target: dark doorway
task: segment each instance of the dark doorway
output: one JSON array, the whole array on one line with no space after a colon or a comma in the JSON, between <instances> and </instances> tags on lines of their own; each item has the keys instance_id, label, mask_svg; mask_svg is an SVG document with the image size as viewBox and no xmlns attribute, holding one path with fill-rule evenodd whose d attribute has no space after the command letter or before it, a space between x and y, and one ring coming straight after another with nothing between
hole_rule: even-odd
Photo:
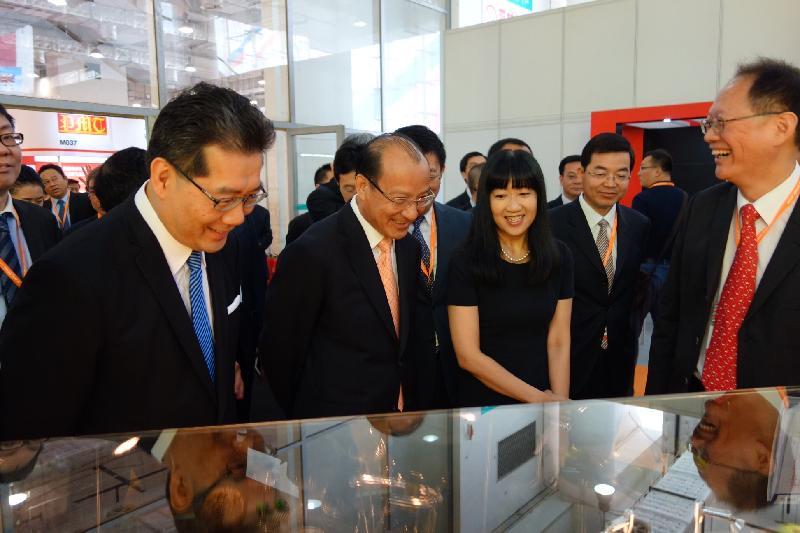
<instances>
[{"instance_id":1,"label":"dark doorway","mask_svg":"<svg viewBox=\"0 0 800 533\"><path fill-rule=\"evenodd\" d=\"M644 129L644 152L659 148L667 150L673 158L673 170L672 177L677 186L684 190L691 196L700 191L721 182L715 177L715 165L709 148L703 137L699 127L678 127L680 128Z\"/></svg>"}]
</instances>

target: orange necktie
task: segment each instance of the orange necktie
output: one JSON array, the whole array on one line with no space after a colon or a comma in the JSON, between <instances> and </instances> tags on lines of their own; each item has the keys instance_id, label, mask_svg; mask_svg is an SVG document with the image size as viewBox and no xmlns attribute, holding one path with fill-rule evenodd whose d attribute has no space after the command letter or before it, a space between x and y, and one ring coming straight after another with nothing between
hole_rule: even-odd
<instances>
[{"instance_id":1,"label":"orange necktie","mask_svg":"<svg viewBox=\"0 0 800 533\"><path fill-rule=\"evenodd\" d=\"M396 334L399 339L399 308L398 289L396 280L392 266L391 252L392 240L388 238L384 238L378 245L380 252L378 260L378 268L390 310ZM397 405L399 411L403 411L404 404L402 387L401 385Z\"/></svg>"}]
</instances>

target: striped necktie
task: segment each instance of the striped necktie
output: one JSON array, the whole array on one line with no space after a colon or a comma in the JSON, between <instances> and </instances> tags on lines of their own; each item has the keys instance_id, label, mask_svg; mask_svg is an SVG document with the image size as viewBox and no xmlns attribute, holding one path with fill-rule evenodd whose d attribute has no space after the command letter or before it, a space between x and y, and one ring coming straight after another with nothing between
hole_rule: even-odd
<instances>
[{"instance_id":1,"label":"striped necktie","mask_svg":"<svg viewBox=\"0 0 800 533\"><path fill-rule=\"evenodd\" d=\"M420 280L424 285L429 295L431 294L433 281L432 276L429 277L421 268L422 264L424 264L429 273L431 270L431 256L430 249L423 236L421 230L421 224L424 220L424 216L419 216L414 222L412 236L419 243L421 250L421 263L419 271Z\"/></svg>"},{"instance_id":2,"label":"striped necktie","mask_svg":"<svg viewBox=\"0 0 800 533\"><path fill-rule=\"evenodd\" d=\"M14 214L7 212L0 214L0 257L21 279L22 275L19 260L14 244L11 238L9 220ZM7 305L10 305L17 291L17 287L9 277L0 271L0 291Z\"/></svg>"},{"instance_id":3,"label":"striped necktie","mask_svg":"<svg viewBox=\"0 0 800 533\"><path fill-rule=\"evenodd\" d=\"M193 251L187 262L189 267L190 277L189 281L191 312L193 325L211 380L215 381L214 341L206 306L203 286L202 263L201 252Z\"/></svg>"}]
</instances>

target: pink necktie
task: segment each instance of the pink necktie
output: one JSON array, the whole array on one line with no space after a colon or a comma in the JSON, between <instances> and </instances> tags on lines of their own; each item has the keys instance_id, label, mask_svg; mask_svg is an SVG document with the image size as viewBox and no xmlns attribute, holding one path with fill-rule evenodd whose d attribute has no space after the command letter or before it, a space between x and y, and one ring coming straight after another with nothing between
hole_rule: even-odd
<instances>
[{"instance_id":1,"label":"pink necktie","mask_svg":"<svg viewBox=\"0 0 800 533\"><path fill-rule=\"evenodd\" d=\"M742 226L740 239L731 268L725 281L716 312L712 336L707 352L701 380L706 390L713 391L733 390L737 388L738 333L753 298L755 291L758 260L758 253L755 222L760 216L752 204L747 204L741 208Z\"/></svg>"}]
</instances>

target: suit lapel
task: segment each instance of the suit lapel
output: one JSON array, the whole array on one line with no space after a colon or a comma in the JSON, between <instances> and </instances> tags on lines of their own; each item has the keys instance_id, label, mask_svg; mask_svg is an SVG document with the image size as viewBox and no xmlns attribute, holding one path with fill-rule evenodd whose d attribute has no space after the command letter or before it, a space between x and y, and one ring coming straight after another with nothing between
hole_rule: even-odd
<instances>
[{"instance_id":1,"label":"suit lapel","mask_svg":"<svg viewBox=\"0 0 800 533\"><path fill-rule=\"evenodd\" d=\"M796 265L800 259L800 211L798 207L800 203L796 203L785 229L769 262L754 295L754 298L748 311L748 316L756 312L765 302L770 295L779 285L784 278Z\"/></svg>"},{"instance_id":2,"label":"suit lapel","mask_svg":"<svg viewBox=\"0 0 800 533\"><path fill-rule=\"evenodd\" d=\"M190 319L159 243L135 206L133 196L121 207L128 210L126 217L133 234L133 243L139 247L136 262L145 280L152 290L153 296L160 304L168 321L197 375L213 399L217 401L217 395L211 380Z\"/></svg>"},{"instance_id":3,"label":"suit lapel","mask_svg":"<svg viewBox=\"0 0 800 533\"><path fill-rule=\"evenodd\" d=\"M729 234L731 221L736 204L737 189L731 186L727 193L721 196L710 220L707 262L706 298L708 302L712 302L714 298L719 284L723 258Z\"/></svg>"},{"instance_id":4,"label":"suit lapel","mask_svg":"<svg viewBox=\"0 0 800 533\"><path fill-rule=\"evenodd\" d=\"M587 258L593 266L605 276L605 271L594 240L587 220L579 204L576 200L563 208L570 210L570 224L573 228L572 235L576 246Z\"/></svg>"},{"instance_id":5,"label":"suit lapel","mask_svg":"<svg viewBox=\"0 0 800 533\"><path fill-rule=\"evenodd\" d=\"M28 213L27 206L21 206L19 202L12 199L12 204L19 217L21 229L26 244L32 260L34 262L45 253L44 247L44 243L41 238L41 228L33 227L31 220L27 216Z\"/></svg>"},{"instance_id":6,"label":"suit lapel","mask_svg":"<svg viewBox=\"0 0 800 533\"><path fill-rule=\"evenodd\" d=\"M393 338L397 338L387 299L374 256L364 231L351 207L345 206L338 213L341 237L354 273L362 285L372 305Z\"/></svg>"},{"instance_id":7,"label":"suit lapel","mask_svg":"<svg viewBox=\"0 0 800 533\"><path fill-rule=\"evenodd\" d=\"M617 232L616 239L617 255L615 265L614 282L612 286L612 293L617 286L619 278L624 262L628 255L630 245L632 241L631 236L631 229L629 225L629 221L623 211L621 207L617 204L616 212L617 222Z\"/></svg>"}]
</instances>

